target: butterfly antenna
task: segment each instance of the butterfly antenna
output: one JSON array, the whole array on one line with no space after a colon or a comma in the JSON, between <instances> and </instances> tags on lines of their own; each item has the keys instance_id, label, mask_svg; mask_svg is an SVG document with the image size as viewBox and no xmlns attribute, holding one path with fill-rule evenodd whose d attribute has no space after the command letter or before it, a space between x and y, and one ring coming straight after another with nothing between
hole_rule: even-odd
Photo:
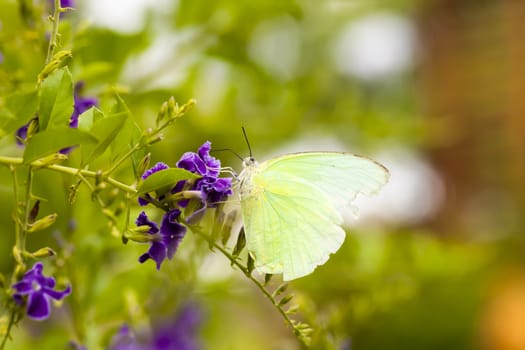
<instances>
[{"instance_id":1,"label":"butterfly antenna","mask_svg":"<svg viewBox=\"0 0 525 350\"><path fill-rule=\"evenodd\" d=\"M228 148L224 148L222 149L215 149L210 151L210 153L225 151L228 151L232 153L236 156L242 161L243 159L244 158L232 149Z\"/></svg>"},{"instance_id":2,"label":"butterfly antenna","mask_svg":"<svg viewBox=\"0 0 525 350\"><path fill-rule=\"evenodd\" d=\"M246 131L244 127L245 126L240 127L242 128L242 133L243 131L244 138L247 144L249 151L250 158L252 158L253 157L251 148L247 135Z\"/></svg>"}]
</instances>

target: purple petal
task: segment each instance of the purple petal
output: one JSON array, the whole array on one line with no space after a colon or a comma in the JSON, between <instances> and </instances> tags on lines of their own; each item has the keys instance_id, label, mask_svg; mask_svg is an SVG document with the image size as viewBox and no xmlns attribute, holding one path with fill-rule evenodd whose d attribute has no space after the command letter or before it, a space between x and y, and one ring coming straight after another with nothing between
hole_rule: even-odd
<instances>
[{"instance_id":1,"label":"purple petal","mask_svg":"<svg viewBox=\"0 0 525 350\"><path fill-rule=\"evenodd\" d=\"M71 289L71 285L69 285L62 291L58 291L48 288L43 288L43 292L52 298L56 300L60 300L71 293L72 287Z\"/></svg>"},{"instance_id":2,"label":"purple petal","mask_svg":"<svg viewBox=\"0 0 525 350\"><path fill-rule=\"evenodd\" d=\"M151 168L145 171L142 177L143 181L145 179L154 173L165 169L169 169L169 166L166 164L162 162L158 162Z\"/></svg>"},{"instance_id":3,"label":"purple petal","mask_svg":"<svg viewBox=\"0 0 525 350\"><path fill-rule=\"evenodd\" d=\"M32 280L22 280L12 285L12 289L13 287L15 289L17 294L22 295L26 295L32 292L33 292Z\"/></svg>"},{"instance_id":4,"label":"purple petal","mask_svg":"<svg viewBox=\"0 0 525 350\"><path fill-rule=\"evenodd\" d=\"M47 318L50 314L50 302L42 292L38 292L30 295L28 300L27 311L27 315L32 318L36 320L42 320Z\"/></svg>"},{"instance_id":5,"label":"purple petal","mask_svg":"<svg viewBox=\"0 0 525 350\"><path fill-rule=\"evenodd\" d=\"M211 143L210 141L206 141L204 144L199 147L198 152L199 156L203 159L210 157L209 153L211 149Z\"/></svg>"},{"instance_id":6,"label":"purple petal","mask_svg":"<svg viewBox=\"0 0 525 350\"><path fill-rule=\"evenodd\" d=\"M138 261L141 263L141 264L148 260L149 258L150 260L150 256L148 252L147 252L143 254L139 257Z\"/></svg>"},{"instance_id":7,"label":"purple petal","mask_svg":"<svg viewBox=\"0 0 525 350\"><path fill-rule=\"evenodd\" d=\"M163 238L162 240L167 248L167 255L169 259L172 259L176 251L178 246L184 237L186 233L186 227L181 224L177 221L181 213L179 209L174 209L164 215L161 225L160 232Z\"/></svg>"},{"instance_id":8,"label":"purple petal","mask_svg":"<svg viewBox=\"0 0 525 350\"><path fill-rule=\"evenodd\" d=\"M18 145L22 146L25 144L20 140L25 140L27 137L27 133L29 125L31 122L30 120L28 123L20 127L16 132L16 142Z\"/></svg>"},{"instance_id":9,"label":"purple petal","mask_svg":"<svg viewBox=\"0 0 525 350\"><path fill-rule=\"evenodd\" d=\"M138 197L138 204L141 206L145 206L149 204L150 202L150 201L146 199L142 197ZM145 196L147 199L147 197L151 198L151 196L147 194Z\"/></svg>"},{"instance_id":10,"label":"purple petal","mask_svg":"<svg viewBox=\"0 0 525 350\"><path fill-rule=\"evenodd\" d=\"M161 264L166 257L167 252L166 251L166 247L163 243L159 242L153 242L149 250L148 251L149 257L156 262L156 266L157 270L161 270L160 269Z\"/></svg>"},{"instance_id":11,"label":"purple petal","mask_svg":"<svg viewBox=\"0 0 525 350\"><path fill-rule=\"evenodd\" d=\"M145 225L150 226L150 231L149 229L148 233L153 234L157 233L159 231L158 226L156 223L150 220L149 219L147 215L144 211L142 211L136 220L136 225L139 226L143 226Z\"/></svg>"},{"instance_id":12,"label":"purple petal","mask_svg":"<svg viewBox=\"0 0 525 350\"><path fill-rule=\"evenodd\" d=\"M176 164L177 167L182 168L194 173L201 175L205 175L207 170L205 162L199 156L199 155L193 152L185 152Z\"/></svg>"}]
</instances>

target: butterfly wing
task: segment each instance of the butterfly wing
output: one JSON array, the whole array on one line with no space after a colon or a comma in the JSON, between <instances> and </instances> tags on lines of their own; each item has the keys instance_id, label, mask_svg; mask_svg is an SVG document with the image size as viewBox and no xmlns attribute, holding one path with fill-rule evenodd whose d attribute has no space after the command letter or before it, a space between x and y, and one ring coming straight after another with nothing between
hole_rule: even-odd
<instances>
[{"instance_id":1,"label":"butterfly wing","mask_svg":"<svg viewBox=\"0 0 525 350\"><path fill-rule=\"evenodd\" d=\"M256 269L265 273L283 273L283 280L291 280L311 273L316 267L326 262L330 254L338 250L344 240L345 232L340 226L343 222L341 212L345 205L349 205L358 193L370 194L379 190L388 180L388 171L381 165L369 159L345 153L327 152L312 152L287 155L270 160L252 169L245 169L241 191L242 211L249 253L254 257Z\"/></svg>"}]
</instances>

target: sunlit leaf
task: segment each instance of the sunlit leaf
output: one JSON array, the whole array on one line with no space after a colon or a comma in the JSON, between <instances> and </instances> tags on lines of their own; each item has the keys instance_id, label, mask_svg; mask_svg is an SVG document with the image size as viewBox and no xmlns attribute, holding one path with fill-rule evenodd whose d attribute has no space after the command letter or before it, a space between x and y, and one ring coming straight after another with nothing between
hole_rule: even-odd
<instances>
[{"instance_id":1,"label":"sunlit leaf","mask_svg":"<svg viewBox=\"0 0 525 350\"><path fill-rule=\"evenodd\" d=\"M182 180L195 179L199 178L199 176L184 169L178 168L171 168L162 170L152 174L142 182L138 189L138 193L141 194L147 193L173 186L178 182Z\"/></svg>"},{"instance_id":2,"label":"sunlit leaf","mask_svg":"<svg viewBox=\"0 0 525 350\"><path fill-rule=\"evenodd\" d=\"M62 127L49 130L35 134L29 141L26 146L23 157L25 164L59 151L64 148L77 145L88 144L92 144L98 141L94 136L84 131L67 127Z\"/></svg>"},{"instance_id":3,"label":"sunlit leaf","mask_svg":"<svg viewBox=\"0 0 525 350\"><path fill-rule=\"evenodd\" d=\"M40 129L43 130L65 126L68 126L74 103L72 78L69 70L65 67L54 72L44 80L40 87L39 110L39 115Z\"/></svg>"},{"instance_id":4,"label":"sunlit leaf","mask_svg":"<svg viewBox=\"0 0 525 350\"><path fill-rule=\"evenodd\" d=\"M122 127L127 118L127 114L119 114L104 118L99 119L95 121L91 130L91 134L98 138L99 142L93 147L86 147L83 153L85 156L84 163L88 163L100 156L104 153L109 146L115 139L119 133L123 130Z\"/></svg>"}]
</instances>

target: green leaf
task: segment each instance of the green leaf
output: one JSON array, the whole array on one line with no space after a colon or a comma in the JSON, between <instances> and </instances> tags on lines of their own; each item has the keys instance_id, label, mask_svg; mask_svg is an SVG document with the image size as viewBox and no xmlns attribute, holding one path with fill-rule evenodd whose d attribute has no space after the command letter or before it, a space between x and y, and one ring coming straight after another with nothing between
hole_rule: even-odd
<instances>
[{"instance_id":1,"label":"green leaf","mask_svg":"<svg viewBox=\"0 0 525 350\"><path fill-rule=\"evenodd\" d=\"M24 152L23 159L26 164L51 154L55 153L64 148L76 145L94 144L98 141L94 136L84 131L67 127L63 127L44 131L36 134L31 138L27 144Z\"/></svg>"},{"instance_id":2,"label":"green leaf","mask_svg":"<svg viewBox=\"0 0 525 350\"><path fill-rule=\"evenodd\" d=\"M33 117L35 112L37 108L37 90L31 88L31 90L23 92L16 93L6 97L5 104L8 109L14 114L15 118L26 122Z\"/></svg>"},{"instance_id":3,"label":"green leaf","mask_svg":"<svg viewBox=\"0 0 525 350\"><path fill-rule=\"evenodd\" d=\"M122 128L126 120L128 115L122 113L119 114L100 119L95 122L91 130L91 134L98 138L99 142L93 147L86 147L83 151L83 156L85 156L83 163L87 164L98 157L102 155L109 146L123 129Z\"/></svg>"},{"instance_id":4,"label":"green leaf","mask_svg":"<svg viewBox=\"0 0 525 350\"><path fill-rule=\"evenodd\" d=\"M104 118L104 115L102 111L95 107L91 107L86 111L79 116L78 121L78 129L82 130L87 131L89 132L92 128L94 123L95 123L100 119Z\"/></svg>"},{"instance_id":5,"label":"green leaf","mask_svg":"<svg viewBox=\"0 0 525 350\"><path fill-rule=\"evenodd\" d=\"M178 182L182 180L195 179L201 177L184 169L178 168L171 168L163 170L154 173L144 180L138 188L138 193L143 194L151 192L173 186Z\"/></svg>"},{"instance_id":6,"label":"green leaf","mask_svg":"<svg viewBox=\"0 0 525 350\"><path fill-rule=\"evenodd\" d=\"M6 97L4 107L0 109L0 136L7 134L12 134L17 129L27 123L34 115L36 111L38 99L37 98L37 90L31 89L32 90L15 93Z\"/></svg>"},{"instance_id":7,"label":"green leaf","mask_svg":"<svg viewBox=\"0 0 525 350\"><path fill-rule=\"evenodd\" d=\"M142 135L142 131L134 121L128 107L122 98L117 93L116 97L117 103L113 107L111 113L114 115L119 115L123 114L127 117L121 131L115 138L114 142L111 143L111 158L114 160L126 153L136 144ZM144 155L140 155L141 158Z\"/></svg>"},{"instance_id":8,"label":"green leaf","mask_svg":"<svg viewBox=\"0 0 525 350\"><path fill-rule=\"evenodd\" d=\"M69 71L67 67L57 70L44 80L40 87L39 112L39 123L41 131L59 127L68 126L73 109L74 103L72 78Z\"/></svg>"}]
</instances>

